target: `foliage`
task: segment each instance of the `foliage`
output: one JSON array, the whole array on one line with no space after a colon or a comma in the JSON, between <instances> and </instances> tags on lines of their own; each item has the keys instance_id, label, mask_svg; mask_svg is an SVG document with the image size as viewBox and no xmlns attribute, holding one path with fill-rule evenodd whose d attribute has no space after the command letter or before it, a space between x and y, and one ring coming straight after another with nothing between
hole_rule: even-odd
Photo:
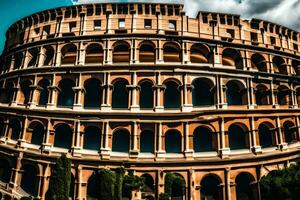
<instances>
[{"instance_id":1,"label":"foliage","mask_svg":"<svg viewBox=\"0 0 300 200\"><path fill-rule=\"evenodd\" d=\"M170 195L166 193L160 193L159 198L159 200L170 200Z\"/></svg>"},{"instance_id":2,"label":"foliage","mask_svg":"<svg viewBox=\"0 0 300 200\"><path fill-rule=\"evenodd\" d=\"M130 199L132 198L132 191L137 190L138 190L142 189L145 185L145 181L143 177L136 176L131 173L127 174L129 175L124 176L122 192L123 193L122 196L127 197Z\"/></svg>"},{"instance_id":3,"label":"foliage","mask_svg":"<svg viewBox=\"0 0 300 200\"><path fill-rule=\"evenodd\" d=\"M70 159L67 158L66 155L62 155L56 162L55 166L53 167L50 179L49 188L46 195L46 200L68 200L69 198L70 187L71 179L71 163Z\"/></svg>"},{"instance_id":4,"label":"foliage","mask_svg":"<svg viewBox=\"0 0 300 200\"><path fill-rule=\"evenodd\" d=\"M170 196L174 195L177 196L183 196L185 193L185 181L180 175L173 173L167 173L165 177L165 193L169 195ZM177 194L174 194L175 193Z\"/></svg>"},{"instance_id":5,"label":"foliage","mask_svg":"<svg viewBox=\"0 0 300 200\"><path fill-rule=\"evenodd\" d=\"M115 176L116 178L114 190L114 199L117 200L122 200L122 189L123 181L126 169L122 167L118 167L120 168L115 169L116 176Z\"/></svg>"},{"instance_id":6,"label":"foliage","mask_svg":"<svg viewBox=\"0 0 300 200\"><path fill-rule=\"evenodd\" d=\"M98 169L96 183L97 187L96 194L95 194L98 200L113 200L114 198L115 181L116 181L115 173L112 171L108 169L100 169L99 171Z\"/></svg>"},{"instance_id":7,"label":"foliage","mask_svg":"<svg viewBox=\"0 0 300 200\"><path fill-rule=\"evenodd\" d=\"M266 176L261 179L260 184L262 199L269 200L280 200L284 199L289 200L294 200L299 199L300 193L300 164L298 161L297 164L293 165L288 168L278 171L273 171Z\"/></svg>"},{"instance_id":8,"label":"foliage","mask_svg":"<svg viewBox=\"0 0 300 200\"><path fill-rule=\"evenodd\" d=\"M23 198L22 196L20 200L32 200L32 198L30 197L24 196Z\"/></svg>"}]
</instances>

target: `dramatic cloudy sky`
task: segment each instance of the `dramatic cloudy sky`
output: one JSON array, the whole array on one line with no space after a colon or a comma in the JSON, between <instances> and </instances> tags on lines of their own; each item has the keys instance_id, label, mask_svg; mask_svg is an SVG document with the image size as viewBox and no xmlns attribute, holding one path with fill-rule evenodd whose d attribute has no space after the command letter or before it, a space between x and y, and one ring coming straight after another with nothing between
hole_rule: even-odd
<instances>
[{"instance_id":1,"label":"dramatic cloudy sky","mask_svg":"<svg viewBox=\"0 0 300 200\"><path fill-rule=\"evenodd\" d=\"M281 24L296 30L300 31L300 0L183 0L185 4L185 8L188 15L195 16L199 10L223 12L238 14L245 18L259 18L275 22L276 23ZM96 2L103 2L104 0L38 0L0 0L0 9L1 7L0 17L1 21L0 26L0 51L1 53L4 45L6 29L15 21L23 17L42 10L61 6L70 5L77 3ZM115 1L121 1L126 2L135 1L141 1L148 2L151 0L112 0ZM153 0L152 1L162 2L165 0ZM176 2L180 0L172 0ZM105 1L109 3L109 0Z\"/></svg>"}]
</instances>

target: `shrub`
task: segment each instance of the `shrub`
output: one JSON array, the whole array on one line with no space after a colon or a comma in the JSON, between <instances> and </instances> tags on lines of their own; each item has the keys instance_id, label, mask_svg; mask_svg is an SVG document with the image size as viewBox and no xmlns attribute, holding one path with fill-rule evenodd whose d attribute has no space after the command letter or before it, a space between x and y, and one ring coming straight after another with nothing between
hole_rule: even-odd
<instances>
[{"instance_id":1,"label":"shrub","mask_svg":"<svg viewBox=\"0 0 300 200\"><path fill-rule=\"evenodd\" d=\"M170 195L166 193L161 193L159 196L159 200L170 200Z\"/></svg>"},{"instance_id":2,"label":"shrub","mask_svg":"<svg viewBox=\"0 0 300 200\"><path fill-rule=\"evenodd\" d=\"M116 200L122 200L122 188L124 176L126 169L122 167L115 169L116 177L115 181L114 198Z\"/></svg>"},{"instance_id":3,"label":"shrub","mask_svg":"<svg viewBox=\"0 0 300 200\"><path fill-rule=\"evenodd\" d=\"M139 190L143 188L145 184L145 182L144 178L137 176L136 176L131 173L129 173L129 175L124 176L123 185L122 194L123 192L122 196L127 197L130 199L132 198L132 191L137 190Z\"/></svg>"},{"instance_id":4,"label":"shrub","mask_svg":"<svg viewBox=\"0 0 300 200\"><path fill-rule=\"evenodd\" d=\"M96 182L97 188L96 195L98 199L99 200L113 200L114 198L114 193L116 177L114 172L108 169L100 169L97 173L97 177Z\"/></svg>"}]
</instances>

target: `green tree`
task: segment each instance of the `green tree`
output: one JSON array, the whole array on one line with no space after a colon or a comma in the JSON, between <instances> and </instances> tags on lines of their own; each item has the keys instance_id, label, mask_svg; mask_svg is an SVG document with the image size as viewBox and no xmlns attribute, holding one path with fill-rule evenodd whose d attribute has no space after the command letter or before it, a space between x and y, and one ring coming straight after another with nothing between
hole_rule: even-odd
<instances>
[{"instance_id":1,"label":"green tree","mask_svg":"<svg viewBox=\"0 0 300 200\"><path fill-rule=\"evenodd\" d=\"M116 177L114 172L108 169L101 169L97 172L96 187L97 185L96 195L98 200L114 200L114 193Z\"/></svg>"},{"instance_id":2,"label":"green tree","mask_svg":"<svg viewBox=\"0 0 300 200\"><path fill-rule=\"evenodd\" d=\"M69 198L70 187L71 179L71 163L70 159L67 158L66 155L62 155L61 157L57 159L56 163L52 169L49 186L49 188L46 195L46 200L68 200Z\"/></svg>"},{"instance_id":3,"label":"green tree","mask_svg":"<svg viewBox=\"0 0 300 200\"><path fill-rule=\"evenodd\" d=\"M167 173L165 177L165 193L169 195L169 196L173 196L172 195L177 197L182 196L185 194L185 181L180 175L173 173Z\"/></svg>"},{"instance_id":4,"label":"green tree","mask_svg":"<svg viewBox=\"0 0 300 200\"><path fill-rule=\"evenodd\" d=\"M122 191L123 181L126 169L124 167L120 167L115 170L116 176L115 186L114 193L115 193L114 195L114 199L117 200L122 200Z\"/></svg>"},{"instance_id":5,"label":"green tree","mask_svg":"<svg viewBox=\"0 0 300 200\"><path fill-rule=\"evenodd\" d=\"M132 198L132 191L138 190L142 189L145 185L145 181L144 178L137 176L133 175L132 171L131 173L130 171L129 174L125 176L124 176L122 192L122 196L127 197L130 199Z\"/></svg>"}]
</instances>

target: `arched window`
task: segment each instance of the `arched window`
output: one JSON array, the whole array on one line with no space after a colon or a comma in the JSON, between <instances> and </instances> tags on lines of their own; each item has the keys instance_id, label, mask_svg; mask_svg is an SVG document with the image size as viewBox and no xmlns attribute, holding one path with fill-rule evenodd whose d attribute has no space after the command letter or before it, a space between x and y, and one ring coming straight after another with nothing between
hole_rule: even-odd
<instances>
[{"instance_id":1,"label":"arched window","mask_svg":"<svg viewBox=\"0 0 300 200\"><path fill-rule=\"evenodd\" d=\"M143 81L140 85L140 108L145 109L152 109L153 107L153 87L153 83L149 81Z\"/></svg>"},{"instance_id":2,"label":"arched window","mask_svg":"<svg viewBox=\"0 0 300 200\"><path fill-rule=\"evenodd\" d=\"M273 140L274 142L273 135L273 134L270 129L270 125L264 124L260 124L258 129L259 139L260 146L263 148L269 147L273 146Z\"/></svg>"},{"instance_id":3,"label":"arched window","mask_svg":"<svg viewBox=\"0 0 300 200\"><path fill-rule=\"evenodd\" d=\"M185 189L186 185L185 180L182 176L176 173L170 173L170 172L166 174L165 179L165 193L168 193L171 197L171 199L183 199L183 198L185 195Z\"/></svg>"},{"instance_id":4,"label":"arched window","mask_svg":"<svg viewBox=\"0 0 300 200\"><path fill-rule=\"evenodd\" d=\"M100 108L101 104L102 96L102 90L101 81L97 79L93 78L86 80L84 86L85 91L84 102L84 107L87 108Z\"/></svg>"},{"instance_id":5,"label":"arched window","mask_svg":"<svg viewBox=\"0 0 300 200\"><path fill-rule=\"evenodd\" d=\"M39 49L37 48L32 48L34 49L30 49L28 50L30 61L29 59L28 67L36 66L37 64L39 53Z\"/></svg>"},{"instance_id":6,"label":"arched window","mask_svg":"<svg viewBox=\"0 0 300 200\"><path fill-rule=\"evenodd\" d=\"M113 134L112 151L117 152L121 152L128 153L130 148L130 135L128 131L122 129L117 131Z\"/></svg>"},{"instance_id":7,"label":"arched window","mask_svg":"<svg viewBox=\"0 0 300 200\"><path fill-rule=\"evenodd\" d=\"M155 48L153 44L151 43L144 43L140 46L139 51L139 60L141 63L148 62L154 63L155 61Z\"/></svg>"},{"instance_id":8,"label":"arched window","mask_svg":"<svg viewBox=\"0 0 300 200\"><path fill-rule=\"evenodd\" d=\"M201 188L201 200L209 200L207 199L214 200L222 200L222 191L220 186L221 182L220 182L219 178L218 178L214 175L209 175L207 176L206 176L202 179L200 184Z\"/></svg>"},{"instance_id":9,"label":"arched window","mask_svg":"<svg viewBox=\"0 0 300 200\"><path fill-rule=\"evenodd\" d=\"M6 83L5 87L1 95L1 102L4 103L9 103L13 101L14 88L14 84L11 82L7 82L9 83Z\"/></svg>"},{"instance_id":10,"label":"arched window","mask_svg":"<svg viewBox=\"0 0 300 200\"><path fill-rule=\"evenodd\" d=\"M14 119L10 121L9 126L9 137L13 140L18 140L20 135L21 129L21 124L19 120L15 119Z\"/></svg>"},{"instance_id":11,"label":"arched window","mask_svg":"<svg viewBox=\"0 0 300 200\"><path fill-rule=\"evenodd\" d=\"M240 125L234 124L230 126L228 130L228 135L229 145L230 149L234 150L239 149L244 149L248 148L248 142L247 137L248 133L246 132L246 128L245 126L241 127Z\"/></svg>"},{"instance_id":12,"label":"arched window","mask_svg":"<svg viewBox=\"0 0 300 200\"><path fill-rule=\"evenodd\" d=\"M211 63L211 54L210 49L206 46L202 44L196 44L192 46L190 50L190 61L193 63Z\"/></svg>"},{"instance_id":13,"label":"arched window","mask_svg":"<svg viewBox=\"0 0 300 200\"><path fill-rule=\"evenodd\" d=\"M242 85L242 83L235 81L228 81L226 85L227 88L226 93L227 104L230 105L245 105L246 103L246 94L244 89Z\"/></svg>"},{"instance_id":14,"label":"arched window","mask_svg":"<svg viewBox=\"0 0 300 200\"><path fill-rule=\"evenodd\" d=\"M98 174L94 172L92 176L89 177L87 184L87 199L97 199L97 194L99 193L98 190L99 180L98 176L99 176Z\"/></svg>"},{"instance_id":15,"label":"arched window","mask_svg":"<svg viewBox=\"0 0 300 200\"><path fill-rule=\"evenodd\" d=\"M113 63L129 63L130 61L130 48L129 44L125 42L122 42L118 44L113 48Z\"/></svg>"},{"instance_id":16,"label":"arched window","mask_svg":"<svg viewBox=\"0 0 300 200\"><path fill-rule=\"evenodd\" d=\"M298 60L293 60L292 63L292 67L294 71L294 75L295 73L298 77L300 74L300 61Z\"/></svg>"},{"instance_id":17,"label":"arched window","mask_svg":"<svg viewBox=\"0 0 300 200\"><path fill-rule=\"evenodd\" d=\"M11 175L11 172L12 166L10 166L10 163L5 159L0 158L0 180L6 183L9 183Z\"/></svg>"},{"instance_id":18,"label":"arched window","mask_svg":"<svg viewBox=\"0 0 300 200\"><path fill-rule=\"evenodd\" d=\"M165 87L164 96L164 107L167 108L180 108L181 106L181 93L179 87L179 86L176 82L172 81L168 81L164 83Z\"/></svg>"},{"instance_id":19,"label":"arched window","mask_svg":"<svg viewBox=\"0 0 300 200\"><path fill-rule=\"evenodd\" d=\"M238 200L242 200L249 199L247 200L256 199L258 198L254 198L254 194L252 188L251 189L251 184L254 180L254 178L249 173L243 172L237 176L235 181L236 183L236 199Z\"/></svg>"},{"instance_id":20,"label":"arched window","mask_svg":"<svg viewBox=\"0 0 300 200\"><path fill-rule=\"evenodd\" d=\"M38 172L37 168L31 165L27 164L23 166L22 165L23 174L22 172L21 187L22 189L29 194L35 196L37 195L38 187Z\"/></svg>"},{"instance_id":21,"label":"arched window","mask_svg":"<svg viewBox=\"0 0 300 200\"><path fill-rule=\"evenodd\" d=\"M90 44L86 49L86 54L85 63L103 63L103 49L101 45L99 44Z\"/></svg>"},{"instance_id":22,"label":"arched window","mask_svg":"<svg viewBox=\"0 0 300 200\"><path fill-rule=\"evenodd\" d=\"M74 44L68 44L64 46L61 50L61 64L70 64L74 65L76 64L77 52L77 46Z\"/></svg>"},{"instance_id":23,"label":"arched window","mask_svg":"<svg viewBox=\"0 0 300 200\"><path fill-rule=\"evenodd\" d=\"M226 66L233 66L237 68L235 69L239 69L242 70L243 68L243 60L240 54L240 52L234 49L228 48L226 48L222 53L222 64Z\"/></svg>"},{"instance_id":24,"label":"arched window","mask_svg":"<svg viewBox=\"0 0 300 200\"><path fill-rule=\"evenodd\" d=\"M29 125L29 127L32 131L31 139L31 143L37 145L41 145L43 143L43 139L45 131L45 127L41 123L37 122L33 122L33 123Z\"/></svg>"},{"instance_id":25,"label":"arched window","mask_svg":"<svg viewBox=\"0 0 300 200\"><path fill-rule=\"evenodd\" d=\"M265 58L261 55L257 53L256 53L252 55L251 60L252 68L256 69L261 72L267 72L267 67Z\"/></svg>"},{"instance_id":26,"label":"arched window","mask_svg":"<svg viewBox=\"0 0 300 200\"><path fill-rule=\"evenodd\" d=\"M258 105L268 105L269 103L269 97L268 88L264 85L261 84L256 86L255 97L257 106Z\"/></svg>"},{"instance_id":27,"label":"arched window","mask_svg":"<svg viewBox=\"0 0 300 200\"><path fill-rule=\"evenodd\" d=\"M112 108L119 108L128 109L129 94L127 89L126 86L129 85L128 81L124 79L122 79L115 81L113 84L112 101Z\"/></svg>"},{"instance_id":28,"label":"arched window","mask_svg":"<svg viewBox=\"0 0 300 200\"><path fill-rule=\"evenodd\" d=\"M83 147L84 149L95 150L99 151L101 146L101 131L98 127L92 126L88 127L84 130L84 142Z\"/></svg>"},{"instance_id":29,"label":"arched window","mask_svg":"<svg viewBox=\"0 0 300 200\"><path fill-rule=\"evenodd\" d=\"M50 85L50 83L48 79L43 79L41 80L40 80L38 84L40 91L40 93L38 103L39 106L46 106L48 102L49 96L49 92L48 88Z\"/></svg>"},{"instance_id":30,"label":"arched window","mask_svg":"<svg viewBox=\"0 0 300 200\"><path fill-rule=\"evenodd\" d=\"M285 142L289 144L290 143L292 143L298 141L299 139L297 135L296 128L293 122L289 121L288 121L283 124L283 130L284 134Z\"/></svg>"},{"instance_id":31,"label":"arched window","mask_svg":"<svg viewBox=\"0 0 300 200\"><path fill-rule=\"evenodd\" d=\"M15 54L14 57L14 69L16 69L21 68L23 61L24 56L23 52L19 52Z\"/></svg>"},{"instance_id":32,"label":"arched window","mask_svg":"<svg viewBox=\"0 0 300 200\"><path fill-rule=\"evenodd\" d=\"M192 90L192 96L193 106L209 106L214 105L214 97L213 84L210 80L206 79L197 79L192 82L193 89Z\"/></svg>"},{"instance_id":33,"label":"arched window","mask_svg":"<svg viewBox=\"0 0 300 200\"><path fill-rule=\"evenodd\" d=\"M70 149L72 145L72 130L70 126L66 124L61 124L56 127L55 132L54 146L57 147L61 148Z\"/></svg>"},{"instance_id":34,"label":"arched window","mask_svg":"<svg viewBox=\"0 0 300 200\"><path fill-rule=\"evenodd\" d=\"M181 54L181 50L180 46L175 43L166 43L164 46L164 62L181 62L182 58Z\"/></svg>"},{"instance_id":35,"label":"arched window","mask_svg":"<svg viewBox=\"0 0 300 200\"><path fill-rule=\"evenodd\" d=\"M140 177L143 177L145 181L145 186L143 190L143 192L150 193L150 194L155 192L154 183L154 181L151 175L147 174L144 174Z\"/></svg>"},{"instance_id":36,"label":"arched window","mask_svg":"<svg viewBox=\"0 0 300 200\"><path fill-rule=\"evenodd\" d=\"M21 100L20 98L20 103L24 104L24 105L28 104L28 103L30 100L30 96L31 90L30 86L32 85L31 81L27 80L23 81L20 85L22 94Z\"/></svg>"},{"instance_id":37,"label":"arched window","mask_svg":"<svg viewBox=\"0 0 300 200\"><path fill-rule=\"evenodd\" d=\"M154 135L152 131L146 130L144 131L142 131L140 137L140 152L143 153L154 153Z\"/></svg>"},{"instance_id":38,"label":"arched window","mask_svg":"<svg viewBox=\"0 0 300 200\"><path fill-rule=\"evenodd\" d=\"M181 153L182 151L181 144L182 146L181 139L181 135L178 131L172 130L168 131L167 131L165 135L165 149L166 153Z\"/></svg>"},{"instance_id":39,"label":"arched window","mask_svg":"<svg viewBox=\"0 0 300 200\"><path fill-rule=\"evenodd\" d=\"M52 46L47 46L44 48L45 54L44 61L43 65L45 66L49 66L53 64L54 60L54 50Z\"/></svg>"},{"instance_id":40,"label":"arched window","mask_svg":"<svg viewBox=\"0 0 300 200\"><path fill-rule=\"evenodd\" d=\"M212 151L214 150L213 139L213 134L209 128L205 127L199 127L197 128L196 128L193 134L193 138L194 150L196 152L203 152Z\"/></svg>"},{"instance_id":41,"label":"arched window","mask_svg":"<svg viewBox=\"0 0 300 200\"><path fill-rule=\"evenodd\" d=\"M74 81L70 79L66 78L68 79L62 79L59 83L58 88L59 86L58 102L58 106L71 107L73 106L74 102L74 93L73 88L75 85Z\"/></svg>"},{"instance_id":42,"label":"arched window","mask_svg":"<svg viewBox=\"0 0 300 200\"><path fill-rule=\"evenodd\" d=\"M278 89L277 97L278 101L278 104L281 105L290 105L292 104L291 100L292 101L290 89L285 86L279 86Z\"/></svg>"},{"instance_id":43,"label":"arched window","mask_svg":"<svg viewBox=\"0 0 300 200\"><path fill-rule=\"evenodd\" d=\"M273 70L275 73L284 74L288 74L287 71L287 64L286 64L284 59L282 57L276 56L273 59Z\"/></svg>"}]
</instances>

